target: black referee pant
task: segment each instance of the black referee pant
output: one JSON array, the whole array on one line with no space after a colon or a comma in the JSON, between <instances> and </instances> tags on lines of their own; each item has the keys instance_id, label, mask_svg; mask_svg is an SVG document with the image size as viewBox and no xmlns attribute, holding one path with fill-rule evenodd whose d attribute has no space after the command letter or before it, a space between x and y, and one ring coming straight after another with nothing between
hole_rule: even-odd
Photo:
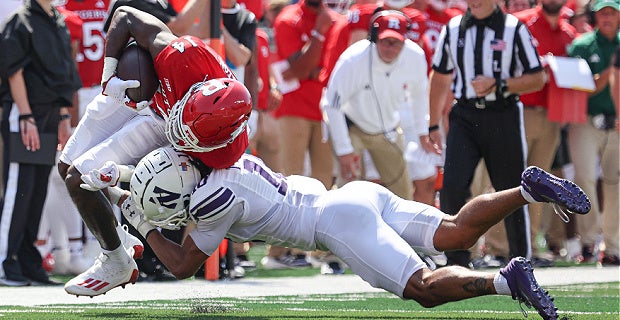
<instances>
[{"instance_id":1,"label":"black referee pant","mask_svg":"<svg viewBox=\"0 0 620 320\"><path fill-rule=\"evenodd\" d=\"M10 126L9 115L13 106L9 104L3 106L2 122L0 123L1 133L4 142L3 149L3 165L5 192L0 219L0 261L7 279L19 281L33 280L38 281L47 279L47 275L42 267L42 258L34 243L37 239L42 212L46 197L50 172L53 166L49 165L38 165L18 163L10 163ZM59 109L51 106L41 106L31 105L39 132L58 132ZM14 122L18 120L10 119Z\"/></svg>"},{"instance_id":2,"label":"black referee pant","mask_svg":"<svg viewBox=\"0 0 620 320\"><path fill-rule=\"evenodd\" d=\"M440 202L441 210L448 214L455 215L471 196L470 187L475 171L480 159L484 159L492 185L498 191L519 186L521 174L526 164L525 155L526 145L523 125L522 106L518 107L516 103L511 103L506 106L496 107L492 105L480 110L471 104L457 103L452 109L449 115L449 131L447 136L443 187L440 193ZM511 257L519 256L528 257L530 245L529 218L526 207L522 207L504 219ZM467 266L470 260L469 251L460 251L446 252L450 263Z\"/></svg>"}]
</instances>

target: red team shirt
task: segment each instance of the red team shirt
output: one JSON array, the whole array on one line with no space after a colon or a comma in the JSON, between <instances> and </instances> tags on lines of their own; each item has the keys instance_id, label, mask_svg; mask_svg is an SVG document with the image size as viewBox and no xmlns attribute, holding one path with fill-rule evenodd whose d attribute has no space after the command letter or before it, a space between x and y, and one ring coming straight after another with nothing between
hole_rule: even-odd
<instances>
[{"instance_id":1,"label":"red team shirt","mask_svg":"<svg viewBox=\"0 0 620 320\"><path fill-rule=\"evenodd\" d=\"M269 68L270 60L270 56L269 35L263 30L257 27L256 31L256 35L257 39L256 43L257 57L258 73L260 78L262 82L262 86L259 91L258 96L257 103L258 101L257 110L267 110L269 91L270 93Z\"/></svg>"},{"instance_id":2,"label":"red team shirt","mask_svg":"<svg viewBox=\"0 0 620 320\"><path fill-rule=\"evenodd\" d=\"M459 9L449 8L443 11L437 11L432 9L430 5L429 5L424 13L426 18L425 27L425 34L429 41L431 47L434 51L440 33L443 26L448 23L450 19L463 13Z\"/></svg>"},{"instance_id":3,"label":"red team shirt","mask_svg":"<svg viewBox=\"0 0 620 320\"><path fill-rule=\"evenodd\" d=\"M295 53L300 52L302 48L311 38L311 30L315 27L316 15L308 10L302 0L297 4L289 5L283 9L276 19L274 26L275 38L277 46L278 60L285 60ZM300 88L284 95L280 106L274 113L275 117L287 116L294 116L315 121L322 121L322 114L319 106L323 85L318 79L300 79ZM319 64L318 68L323 68L325 64L326 45L323 45ZM331 9L329 14L332 15L332 20L337 21L340 15ZM330 39L333 28L333 25L324 36L326 39Z\"/></svg>"},{"instance_id":4,"label":"red team shirt","mask_svg":"<svg viewBox=\"0 0 620 320\"><path fill-rule=\"evenodd\" d=\"M173 41L156 56L154 64L160 83L160 87L154 98L156 106L151 105L157 113L163 112L168 114L173 105L182 98L192 85L199 82L217 78L230 78L235 79L234 75L219 56L201 40L192 36L183 36ZM244 152L249 144L246 130L238 137L225 147L208 152L186 152L191 156L198 159L206 165L213 168L227 168L236 162Z\"/></svg>"},{"instance_id":5,"label":"red team shirt","mask_svg":"<svg viewBox=\"0 0 620 320\"><path fill-rule=\"evenodd\" d=\"M570 44L577 36L576 29L564 19L559 19L557 28L554 30L544 17L540 6L522 11L513 14L525 24L532 35L533 39L533 43L536 47L539 54L543 56L550 53L556 56L567 56L567 48ZM536 92L521 95L520 98L524 105L548 107L547 102L547 94L549 85L545 84L544 88Z\"/></svg>"},{"instance_id":6,"label":"red team shirt","mask_svg":"<svg viewBox=\"0 0 620 320\"><path fill-rule=\"evenodd\" d=\"M77 1L71 0L64 5L66 9L75 13L80 17L83 22L82 27L82 33L83 35L81 40L80 51L76 59L78 62L78 70L82 81L83 87L89 87L101 84L101 75L103 67L105 36L103 32L103 26L105 21L108 16L108 8L111 0L89 0Z\"/></svg>"}]
</instances>

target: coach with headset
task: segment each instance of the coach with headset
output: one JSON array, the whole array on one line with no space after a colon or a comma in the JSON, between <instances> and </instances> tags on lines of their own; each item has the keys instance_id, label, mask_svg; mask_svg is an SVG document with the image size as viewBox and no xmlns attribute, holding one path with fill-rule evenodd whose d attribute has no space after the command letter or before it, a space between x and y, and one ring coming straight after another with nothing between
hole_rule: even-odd
<instances>
[{"instance_id":1,"label":"coach with headset","mask_svg":"<svg viewBox=\"0 0 620 320\"><path fill-rule=\"evenodd\" d=\"M469 188L478 162L484 159L493 186L497 191L519 186L520 176L525 167L527 149L523 124L523 107L518 94L540 90L543 86L546 78L528 30L516 17L502 12L493 0L467 0L469 8L466 13L451 19L441 32L432 62L433 71L430 78L430 124L428 131L432 142L440 149L442 138L439 128L442 111L448 91L452 88L456 101L449 114L449 127L446 142L443 188L440 194L441 210L449 214L456 214L470 196ZM519 209L504 220L509 243L510 255L530 257L529 217L523 209ZM446 253L449 264L468 265L470 258L468 251Z\"/></svg>"},{"instance_id":2,"label":"coach with headset","mask_svg":"<svg viewBox=\"0 0 620 320\"><path fill-rule=\"evenodd\" d=\"M339 160L342 183L360 178L360 161L363 149L368 150L382 181L388 189L404 199L412 199L412 185L408 175L406 163L403 157L404 137L399 125L400 119L398 111L403 103L409 104L413 111L416 131L426 143L425 147L432 148L428 141L428 101L427 90L428 82L426 74L427 66L423 50L416 44L407 38L411 28L411 21L399 11L385 10L375 14L371 19L369 39L356 42L341 55L330 77L322 103L325 113L334 151Z\"/></svg>"}]
</instances>

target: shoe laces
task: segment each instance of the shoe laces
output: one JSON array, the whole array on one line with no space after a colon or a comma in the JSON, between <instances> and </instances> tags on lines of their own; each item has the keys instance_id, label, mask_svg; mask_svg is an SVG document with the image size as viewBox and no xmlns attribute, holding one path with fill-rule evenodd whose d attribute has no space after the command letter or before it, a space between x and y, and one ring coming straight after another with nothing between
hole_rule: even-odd
<instances>
[{"instance_id":1,"label":"shoe laces","mask_svg":"<svg viewBox=\"0 0 620 320\"><path fill-rule=\"evenodd\" d=\"M570 220L568 214L576 214L576 213L556 203L552 203L552 206L556 215L558 215L560 218L564 223L568 223Z\"/></svg>"},{"instance_id":2,"label":"shoe laces","mask_svg":"<svg viewBox=\"0 0 620 320\"><path fill-rule=\"evenodd\" d=\"M526 299L520 296L518 296L519 307L523 316L527 319L528 315L527 309L526 310L523 306L524 303L527 308L530 308L532 307L530 302Z\"/></svg>"}]
</instances>

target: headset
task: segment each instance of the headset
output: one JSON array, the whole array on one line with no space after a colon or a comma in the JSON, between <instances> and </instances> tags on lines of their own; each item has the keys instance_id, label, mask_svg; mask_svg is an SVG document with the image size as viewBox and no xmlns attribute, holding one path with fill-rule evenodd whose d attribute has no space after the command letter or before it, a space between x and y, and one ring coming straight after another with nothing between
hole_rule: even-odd
<instances>
[{"instance_id":1,"label":"headset","mask_svg":"<svg viewBox=\"0 0 620 320\"><path fill-rule=\"evenodd\" d=\"M412 26L412 22L410 18L400 11L394 10L379 10L371 17L370 22L369 36L368 40L373 43L376 43L378 36L379 23L376 21L380 18L392 14L398 14L404 17L406 21L406 30L410 33Z\"/></svg>"}]
</instances>

